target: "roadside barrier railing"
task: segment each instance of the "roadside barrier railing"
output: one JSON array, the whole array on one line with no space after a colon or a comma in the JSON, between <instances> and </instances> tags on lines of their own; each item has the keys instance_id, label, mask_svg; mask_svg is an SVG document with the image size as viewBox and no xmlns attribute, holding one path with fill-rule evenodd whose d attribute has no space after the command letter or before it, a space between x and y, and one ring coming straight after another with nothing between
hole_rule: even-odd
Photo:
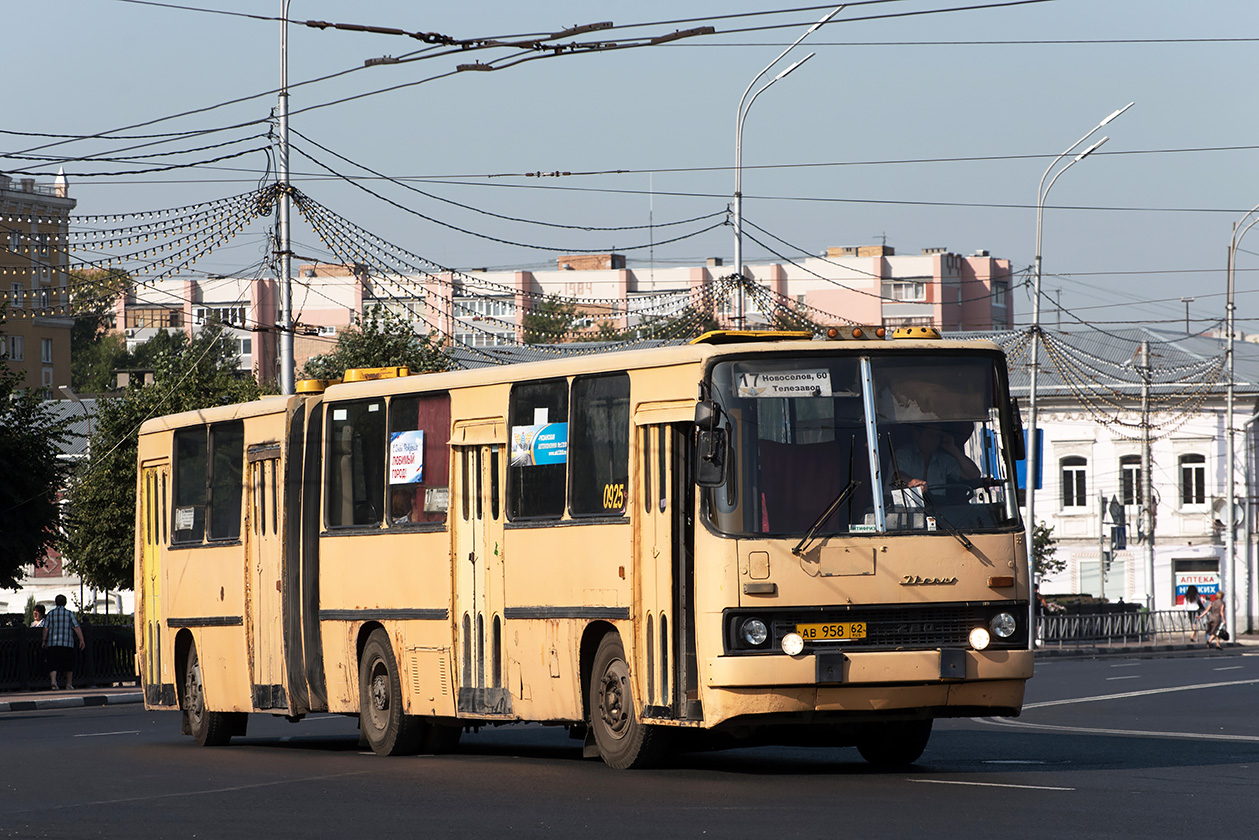
<instances>
[{"instance_id":1,"label":"roadside barrier railing","mask_svg":"<svg viewBox=\"0 0 1259 840\"><path fill-rule=\"evenodd\" d=\"M1205 630L1195 623L1195 613L1184 610L1140 611L1135 610L1092 613L1048 613L1038 616L1038 648L1056 648L1150 646L1205 644Z\"/></svg>"},{"instance_id":2,"label":"roadside barrier railing","mask_svg":"<svg viewBox=\"0 0 1259 840\"><path fill-rule=\"evenodd\" d=\"M92 625L83 623L85 649L76 653L76 662L73 674L76 687L84 688L136 683L134 628L124 625ZM20 625L0 627L0 691L43 689L49 684L49 674L43 654L41 630ZM59 682L64 686L64 676L59 674Z\"/></svg>"}]
</instances>

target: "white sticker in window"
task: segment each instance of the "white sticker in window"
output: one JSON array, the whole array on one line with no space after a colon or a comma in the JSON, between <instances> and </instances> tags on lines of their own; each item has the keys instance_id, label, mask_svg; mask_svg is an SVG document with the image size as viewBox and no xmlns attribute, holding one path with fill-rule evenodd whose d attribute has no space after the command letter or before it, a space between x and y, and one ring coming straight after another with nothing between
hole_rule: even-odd
<instances>
[{"instance_id":1,"label":"white sticker in window","mask_svg":"<svg viewBox=\"0 0 1259 840\"><path fill-rule=\"evenodd\" d=\"M830 374L828 369L809 370L761 372L760 373L744 372L737 374L736 390L738 398L832 397Z\"/></svg>"},{"instance_id":2,"label":"white sticker in window","mask_svg":"<svg viewBox=\"0 0 1259 840\"><path fill-rule=\"evenodd\" d=\"M382 406L380 404L368 404L368 412L371 413L378 412Z\"/></svg>"},{"instance_id":3,"label":"white sticker in window","mask_svg":"<svg viewBox=\"0 0 1259 840\"><path fill-rule=\"evenodd\" d=\"M534 420L533 425L537 426L547 424L549 421L549 408L544 407L534 409Z\"/></svg>"},{"instance_id":4,"label":"white sticker in window","mask_svg":"<svg viewBox=\"0 0 1259 840\"><path fill-rule=\"evenodd\" d=\"M189 506L187 507L179 507L175 509L175 530L179 531L192 530L195 520L195 507Z\"/></svg>"},{"instance_id":5,"label":"white sticker in window","mask_svg":"<svg viewBox=\"0 0 1259 840\"><path fill-rule=\"evenodd\" d=\"M332 416L333 421L342 422L346 421L348 417L348 411L345 409L333 409Z\"/></svg>"}]
</instances>

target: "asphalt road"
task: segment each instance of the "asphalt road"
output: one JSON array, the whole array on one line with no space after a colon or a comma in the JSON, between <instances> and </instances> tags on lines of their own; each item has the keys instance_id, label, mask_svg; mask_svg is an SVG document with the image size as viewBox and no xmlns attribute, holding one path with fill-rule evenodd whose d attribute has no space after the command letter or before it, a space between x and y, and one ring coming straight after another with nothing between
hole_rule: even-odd
<instances>
[{"instance_id":1,"label":"asphalt road","mask_svg":"<svg viewBox=\"0 0 1259 840\"><path fill-rule=\"evenodd\" d=\"M1022 718L941 721L921 761L907 772L875 773L850 749L761 748L681 755L670 769L621 773L580 757L580 746L562 730L537 726L506 727L466 736L456 755L383 759L359 749L354 719L321 715L296 725L263 716L251 717L249 736L225 748L201 749L179 734L178 716L132 705L4 713L0 720L0 837L114 838L369 837L621 837L890 838L1072 838L1254 836L1259 807L1259 657L1241 653L1164 658L1039 661Z\"/></svg>"}]
</instances>

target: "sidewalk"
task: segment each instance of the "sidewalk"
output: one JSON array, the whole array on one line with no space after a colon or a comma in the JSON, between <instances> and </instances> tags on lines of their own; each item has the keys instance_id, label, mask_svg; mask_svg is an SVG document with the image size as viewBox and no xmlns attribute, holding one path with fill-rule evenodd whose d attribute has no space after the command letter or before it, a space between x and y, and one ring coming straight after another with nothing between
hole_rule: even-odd
<instances>
[{"instance_id":1,"label":"sidewalk","mask_svg":"<svg viewBox=\"0 0 1259 840\"><path fill-rule=\"evenodd\" d=\"M0 713L108 705L141 703L143 699L142 692L138 686L111 686L52 691L47 689L36 691L0 693Z\"/></svg>"}]
</instances>

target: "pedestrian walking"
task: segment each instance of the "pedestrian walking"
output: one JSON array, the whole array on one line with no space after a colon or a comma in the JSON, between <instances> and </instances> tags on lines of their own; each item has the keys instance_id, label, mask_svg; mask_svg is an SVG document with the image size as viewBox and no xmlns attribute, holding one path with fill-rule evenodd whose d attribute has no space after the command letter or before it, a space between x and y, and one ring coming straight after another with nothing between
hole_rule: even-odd
<instances>
[{"instance_id":1,"label":"pedestrian walking","mask_svg":"<svg viewBox=\"0 0 1259 840\"><path fill-rule=\"evenodd\" d=\"M1213 595L1206 611L1206 638L1208 647L1214 647L1222 650L1222 639L1228 639L1227 632L1224 628L1224 603L1223 590Z\"/></svg>"},{"instance_id":2,"label":"pedestrian walking","mask_svg":"<svg viewBox=\"0 0 1259 840\"><path fill-rule=\"evenodd\" d=\"M1198 626L1202 621L1208 604L1206 598L1200 594L1196 585L1189 585L1184 598L1184 609L1190 613L1191 637L1191 643L1196 642L1196 634Z\"/></svg>"},{"instance_id":3,"label":"pedestrian walking","mask_svg":"<svg viewBox=\"0 0 1259 840\"><path fill-rule=\"evenodd\" d=\"M66 607L67 600L64 594L58 594L55 600L56 606L48 612L43 624L43 642L48 664L51 689L55 691L58 687L57 671L64 671L66 679L66 690L73 690L73 674L75 651L75 640L80 651L85 648L83 633L75 616Z\"/></svg>"}]
</instances>

